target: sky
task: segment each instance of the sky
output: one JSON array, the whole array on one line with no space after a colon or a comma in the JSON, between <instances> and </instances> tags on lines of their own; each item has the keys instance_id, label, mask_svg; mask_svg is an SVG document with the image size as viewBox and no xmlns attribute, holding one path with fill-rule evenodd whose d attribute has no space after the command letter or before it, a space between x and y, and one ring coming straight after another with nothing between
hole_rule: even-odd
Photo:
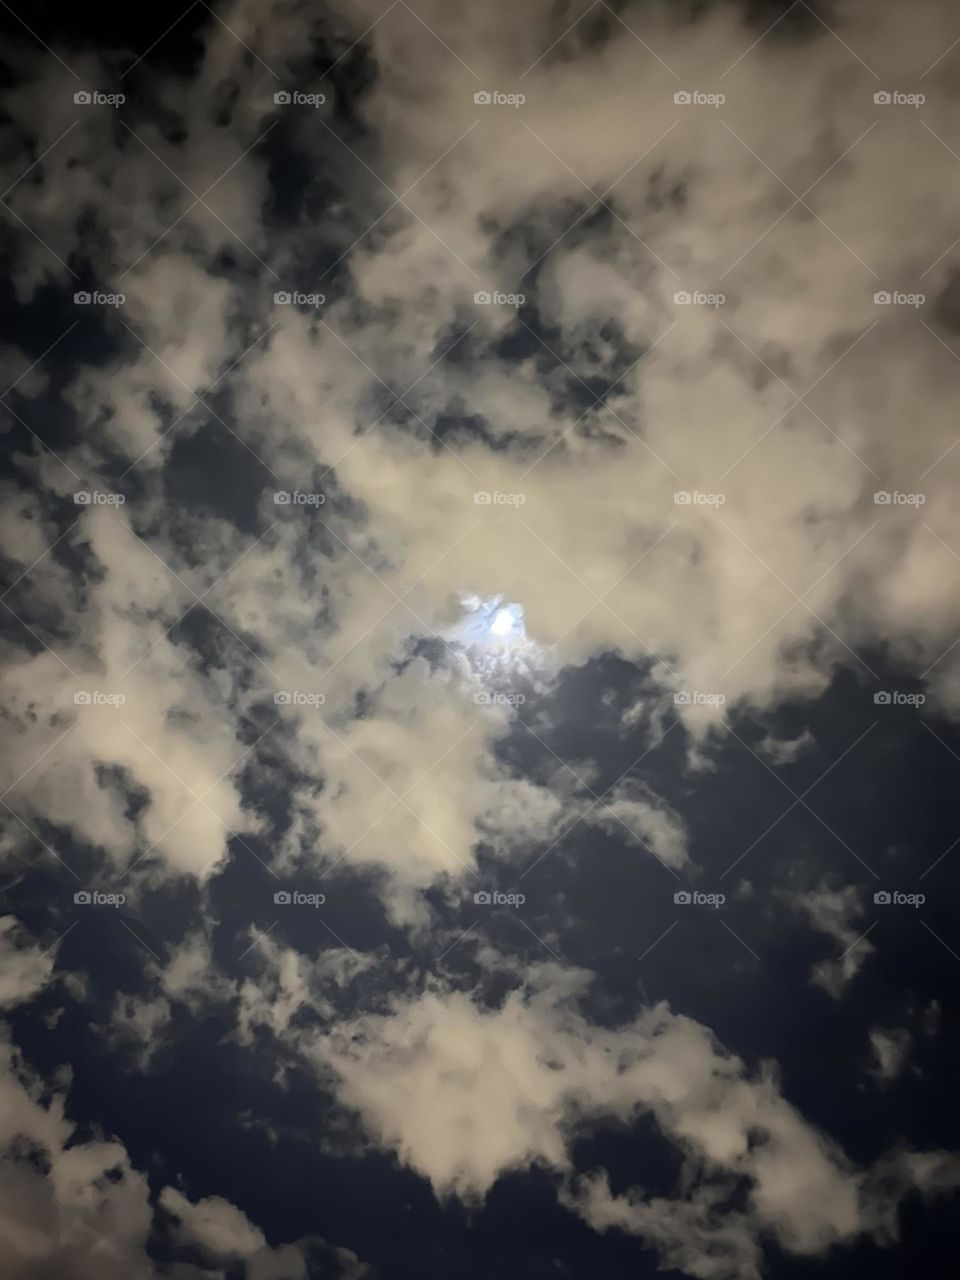
<instances>
[{"instance_id":1,"label":"sky","mask_svg":"<svg viewBox=\"0 0 960 1280\"><path fill-rule=\"evenodd\" d=\"M103 10L2 2L0 633L0 1275L5 1280L675 1280L830 1280L948 1274L957 1253L960 1123L957 1107L960 844L960 425L960 17L948 0L813 2L235 0Z\"/></svg>"}]
</instances>

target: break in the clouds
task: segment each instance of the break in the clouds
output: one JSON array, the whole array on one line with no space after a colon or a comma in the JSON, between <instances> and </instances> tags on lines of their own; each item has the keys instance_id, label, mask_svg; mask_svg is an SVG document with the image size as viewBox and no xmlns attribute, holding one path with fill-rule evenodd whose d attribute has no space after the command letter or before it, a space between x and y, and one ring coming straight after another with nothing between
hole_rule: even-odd
<instances>
[{"instance_id":1,"label":"break in the clouds","mask_svg":"<svg viewBox=\"0 0 960 1280\"><path fill-rule=\"evenodd\" d=\"M507 3L237 3L102 18L10 8L2 84L3 504L0 1003L7 1017L0 1256L12 1277L222 1277L647 1274L659 1267L706 1280L750 1280L804 1263L828 1277L888 1263L937 1271L951 1250L948 1201L960 1179L960 1134L947 1106L956 953L954 772L960 761L960 526L954 405L960 361L957 19L949 4Z\"/></svg>"}]
</instances>

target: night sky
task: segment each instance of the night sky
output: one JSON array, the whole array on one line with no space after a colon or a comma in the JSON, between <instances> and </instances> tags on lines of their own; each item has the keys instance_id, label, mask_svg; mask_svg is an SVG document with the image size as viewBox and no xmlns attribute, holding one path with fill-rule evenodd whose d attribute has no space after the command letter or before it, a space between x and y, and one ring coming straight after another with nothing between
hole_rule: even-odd
<instances>
[{"instance_id":1,"label":"night sky","mask_svg":"<svg viewBox=\"0 0 960 1280\"><path fill-rule=\"evenodd\" d=\"M0 1280L853 1280L954 1275L958 1245L960 917L960 13L946 0L748 4L618 0L253 0L101 9L20 1L0 8L2 502L0 506Z\"/></svg>"}]
</instances>

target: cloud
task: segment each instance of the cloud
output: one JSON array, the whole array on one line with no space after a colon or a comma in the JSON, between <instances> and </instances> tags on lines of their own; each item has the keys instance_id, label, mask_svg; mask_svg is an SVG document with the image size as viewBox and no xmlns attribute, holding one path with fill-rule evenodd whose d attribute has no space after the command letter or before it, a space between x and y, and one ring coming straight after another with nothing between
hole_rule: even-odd
<instances>
[{"instance_id":1,"label":"cloud","mask_svg":"<svg viewBox=\"0 0 960 1280\"><path fill-rule=\"evenodd\" d=\"M912 1038L909 1031L903 1028L889 1029L874 1027L869 1032L869 1039L874 1061L871 1072L881 1084L889 1083L900 1074L907 1062L912 1045Z\"/></svg>"},{"instance_id":2,"label":"cloud","mask_svg":"<svg viewBox=\"0 0 960 1280\"><path fill-rule=\"evenodd\" d=\"M355 979L376 968L377 958L369 954L362 955L342 947L333 948L312 959L266 935L254 938L256 956L260 961L259 972L243 979L239 986L239 1005L237 1013L237 1037L242 1044L250 1045L257 1029L264 1028L280 1039L286 1035L299 1012L305 1008L320 1016L325 1022L338 1016L339 997Z\"/></svg>"},{"instance_id":3,"label":"cloud","mask_svg":"<svg viewBox=\"0 0 960 1280\"><path fill-rule=\"evenodd\" d=\"M248 1257L264 1247L266 1242L262 1233L250 1223L246 1216L236 1207L220 1197L214 1196L192 1203L180 1192L170 1186L161 1191L159 1204L177 1220L177 1235L182 1242L196 1245L206 1254L218 1259Z\"/></svg>"},{"instance_id":4,"label":"cloud","mask_svg":"<svg viewBox=\"0 0 960 1280\"><path fill-rule=\"evenodd\" d=\"M606 1174L582 1178L573 1190L565 1194L565 1202L596 1230L604 1232L613 1228L642 1238L658 1250L662 1265L701 1280L760 1280L763 1253L745 1214L728 1211L724 1189L699 1187L686 1200L673 1200L630 1192L617 1197L611 1192Z\"/></svg>"},{"instance_id":5,"label":"cloud","mask_svg":"<svg viewBox=\"0 0 960 1280\"><path fill-rule=\"evenodd\" d=\"M839 998L874 950L873 945L863 937L863 932L852 923L862 913L861 894L855 885L836 890L824 883L814 890L797 894L791 893L782 895L796 910L804 915L818 932L829 938L844 950L839 957L822 959L814 965L811 974L811 981L835 999Z\"/></svg>"},{"instance_id":6,"label":"cloud","mask_svg":"<svg viewBox=\"0 0 960 1280\"><path fill-rule=\"evenodd\" d=\"M686 826L679 814L661 799L653 795L649 788L621 785L612 791L611 798L592 811L589 821L630 844L645 848L668 867L677 868L683 867L688 862Z\"/></svg>"},{"instance_id":7,"label":"cloud","mask_svg":"<svg viewBox=\"0 0 960 1280\"><path fill-rule=\"evenodd\" d=\"M939 712L960 707L958 467L953 426L957 172L948 153L958 89L948 58L951 6L931 0L918 15L890 1L836 15L839 39L813 21L801 41L786 22L759 41L727 5L690 15L669 7L489 3L481 6L336 4L324 12L238 0L196 33L190 73L140 66L127 114L73 109L74 77L57 61L30 51L3 90L12 286L22 307L57 316L63 344L29 368L35 337L0 354L19 381L5 396L19 487L8 486L0 533L8 579L0 686L10 758L1 768L4 862L40 851L46 871L128 883L131 898L186 891L200 915L147 973L146 995L121 994L97 1022L148 1070L181 1013L230 1004L242 1045L263 1034L306 1054L374 1141L429 1181L439 1195L478 1201L503 1173L539 1163L564 1181L566 1199L592 1226L636 1233L693 1276L753 1278L764 1237L807 1257L866 1233L889 1240L898 1195L952 1185L951 1156L901 1152L864 1171L788 1103L772 1068L754 1070L723 1050L703 1026L661 1004L613 1027L595 1025L577 974L521 982L495 999L425 979L343 1012L373 962L336 949L319 961L261 935L241 976L214 960L214 904L235 852L277 870L362 879L413 946L463 897L483 853L506 863L581 821L680 870L690 862L692 819L645 782L618 782L593 806L601 759L577 762L579 789L513 751L514 711L475 703L476 687L527 680L524 663L478 672L445 642L465 594L520 603L543 675L619 661L645 689L619 728L649 743L679 717L693 765L713 759L728 717L818 698L842 667L871 715L877 651L921 681ZM25 1114L5 1135L7 1272L15 1278L149 1276L156 1201L118 1139L82 1141L38 1080L18 1068L0 1115ZM250 1279L311 1272L311 1244L273 1246L237 1205L160 1191L181 1243L218 1269L241 1258ZM672 1200L573 1168L570 1144L582 1130L645 1117L682 1153L684 1173ZM792 903L843 954L817 962L811 980L838 1000L874 948L856 929L860 891L823 884ZM53 959L6 918L0 924L4 1004L30 1001L51 978ZM891 83L911 83L929 65L926 131L908 111L877 111L870 65L880 54ZM321 112L284 112L271 91L343 56ZM56 45L84 83L108 83L113 61ZM74 289L92 282L125 292L122 308L72 308ZM677 86L708 87L728 85L722 112L677 104ZM870 1033L881 1078L895 1076L900 1044L879 1026ZM790 763L811 744L808 733L760 744L774 764ZM875 303L875 291L904 284L928 295L915 309ZM477 86L513 93L523 83L522 109L477 105ZM326 291L323 305L273 304L279 287ZM724 298L714 306L676 301L689 290ZM309 494L311 503L275 503L278 489ZM301 193L282 174L312 174ZM489 289L515 302L475 303Z\"/></svg>"},{"instance_id":8,"label":"cloud","mask_svg":"<svg viewBox=\"0 0 960 1280\"><path fill-rule=\"evenodd\" d=\"M186 1260L160 1266L147 1250L151 1234L163 1225L155 1213L146 1176L132 1165L122 1141L81 1136L77 1126L66 1118L63 1078L47 1087L8 1040L5 1030L0 1045L3 1062L0 1091L0 1270L10 1280L176 1280L222 1280L226 1261L243 1261L245 1280L307 1280L309 1257L323 1255L328 1275L355 1280L369 1273L354 1255L312 1239L271 1248L260 1231L239 1208L216 1196L192 1202L173 1186L160 1190L157 1203L177 1222L170 1242L175 1252L200 1250L207 1263L220 1264L213 1273Z\"/></svg>"},{"instance_id":9,"label":"cloud","mask_svg":"<svg viewBox=\"0 0 960 1280\"><path fill-rule=\"evenodd\" d=\"M71 1143L74 1126L65 1119L63 1098L57 1094L45 1105L42 1086L7 1041L2 1046L5 1070L0 1088L0 1179L3 1185L3 1221L0 1225L0 1263L4 1274L14 1280L54 1280L91 1280L95 1275L110 1280L128 1277L151 1279L154 1270L143 1252L152 1221L146 1179L132 1168L121 1143L101 1140Z\"/></svg>"},{"instance_id":10,"label":"cloud","mask_svg":"<svg viewBox=\"0 0 960 1280\"><path fill-rule=\"evenodd\" d=\"M56 957L56 946L44 949L28 938L25 931L13 915L0 917L0 1008L9 1009L32 999L50 980Z\"/></svg>"},{"instance_id":11,"label":"cloud","mask_svg":"<svg viewBox=\"0 0 960 1280\"><path fill-rule=\"evenodd\" d=\"M163 1043L171 1018L171 1005L163 998L143 999L127 994L117 996L107 1033L113 1044L133 1044L135 1051L137 1064L140 1070L146 1070L157 1051Z\"/></svg>"},{"instance_id":12,"label":"cloud","mask_svg":"<svg viewBox=\"0 0 960 1280\"><path fill-rule=\"evenodd\" d=\"M6 778L15 811L73 831L76 837L108 852L115 872L130 861L131 848L139 843L142 855L164 856L172 871L207 877L224 854L226 829L242 824L242 807L231 774L244 758L244 744L239 740L222 691L202 676L196 655L188 654L165 634L178 617L170 593L172 579L122 517L98 510L79 515L79 526L102 569L101 583L90 588L73 642L30 655L12 653L0 678L12 733L27 769L7 763ZM104 782L103 766L119 769L131 788L146 791L146 803L138 818L129 814L128 794ZM168 611L165 624L153 619Z\"/></svg>"},{"instance_id":13,"label":"cloud","mask_svg":"<svg viewBox=\"0 0 960 1280\"><path fill-rule=\"evenodd\" d=\"M56 619L43 617L63 568L44 551L36 516L13 521L27 623L54 652L11 653L5 686L23 756L43 760L17 788L25 819L41 814L120 864L133 847L147 872L208 878L222 866L228 837L260 828L240 794L238 772L261 731L279 743L326 854L386 876L394 918L422 926L416 894L469 868L480 815L488 812L493 734L484 726L421 779L468 721L440 677L396 666L415 638L439 634L462 591L523 602L531 636L563 664L609 653L656 666L666 701L675 687L708 695L676 708L690 732L703 739L737 706L819 694L840 662L868 677L866 649L882 638L900 658L930 672L932 695L952 706L957 614L941 584L954 574L953 452L942 412L953 358L916 317L873 305L876 279L914 277L952 242L951 169L914 163L916 143L902 112L875 121L870 78L839 40L769 38L741 64L750 33L719 7L693 24L634 5L593 35L539 4L519 17L501 2L480 18L427 4L422 20L446 34L435 42L400 7L364 37L381 73L355 103L369 134L368 171L322 128L324 156L366 223L344 233L345 275L319 313L272 305L273 284L215 269L223 245L261 257L284 283L309 282L316 229L306 218L277 236L262 217L270 167L259 137L275 124L294 151L318 147L316 121L278 112L227 30L205 29L194 79L177 96L162 76L151 86L187 136L138 118L115 139L102 112L88 112L13 191L11 207L65 263L81 247L105 281L122 268L127 302L108 359L76 362L63 393L89 430L55 457L23 459L48 501L131 472L138 488L124 508L84 511L68 541L85 549L84 585L69 588ZM242 457L263 487L239 500L247 526L171 499L172 451L207 434ZM313 32L304 15L285 10L273 23L239 3L232 16L290 77ZM72 115L57 65L38 59L8 105L25 138L35 136L38 102L58 103L45 128ZM721 64L733 68L722 114L677 110L673 64L707 81ZM931 462L924 509L873 504L873 492L906 488L908 464L899 423L917 420L910 447ZM249 719L281 687L325 694L322 715L282 715L288 737ZM527 85L523 111L476 111L473 81L445 44L495 83ZM51 279L73 286L49 250L23 230L22 297ZM55 748L78 682L125 694L121 712L93 707ZM922 38L894 4L882 5L882 22L904 75ZM371 169L399 191L426 172L401 209L358 240L378 212ZM474 306L477 286L522 283L531 310ZM271 492L300 485L330 490L323 512L275 508ZM714 286L730 268L723 308L676 306L677 285ZM137 819L97 773L110 765L148 797ZM948 118L953 84L944 66L931 73L931 129ZM383 15L364 9L336 14L344 48ZM902 161L917 180L877 209L878 182ZM867 46L878 21L849 13L843 42ZM237 88L225 122L212 107L226 66ZM170 173L192 186L230 170L203 208ZM192 643L175 627L191 607L212 633ZM678 862L681 842L659 814L661 858ZM64 223L61 201L83 211L104 234L83 239L83 220ZM637 77L635 24L659 56ZM477 506L478 491L522 495L524 505ZM723 506L675 503L677 491L722 495ZM793 209L783 183L804 191L815 216ZM605 217L577 220L612 183ZM192 418L193 397L222 377ZM817 384L807 409L793 392ZM392 410L385 386L405 391ZM932 34L943 10L928 6Z\"/></svg>"},{"instance_id":14,"label":"cloud","mask_svg":"<svg viewBox=\"0 0 960 1280\"><path fill-rule=\"evenodd\" d=\"M794 763L800 756L816 747L816 742L809 730L805 730L794 738L781 738L769 733L757 746L757 750L775 765L780 766Z\"/></svg>"},{"instance_id":15,"label":"cloud","mask_svg":"<svg viewBox=\"0 0 960 1280\"><path fill-rule=\"evenodd\" d=\"M313 1268L323 1265L323 1274L345 1280L362 1280L372 1273L350 1250L332 1248L319 1239L308 1238L301 1242L270 1248L261 1232L240 1209L221 1197L213 1196L193 1202L175 1188L167 1187L159 1194L158 1203L175 1220L174 1237L178 1244L196 1249L208 1261L224 1264L243 1262L245 1280L308 1280Z\"/></svg>"},{"instance_id":16,"label":"cloud","mask_svg":"<svg viewBox=\"0 0 960 1280\"><path fill-rule=\"evenodd\" d=\"M809 1124L784 1097L770 1068L751 1073L741 1060L725 1052L705 1027L662 1004L643 1011L632 1023L613 1029L592 1025L578 1009L583 977L556 969L542 986L511 991L494 1007L484 1007L465 992L435 986L421 994L395 1000L389 1012L358 1016L341 1023L306 1049L319 1068L335 1073L339 1100L358 1111L370 1136L430 1181L438 1197L480 1198L502 1173L536 1164L571 1175L571 1139L603 1118L627 1125L648 1114L684 1157L683 1189L677 1201L647 1201L639 1189L622 1198L612 1196L602 1175L573 1183L567 1200L597 1229L618 1225L664 1247L664 1265L693 1265L693 1276L755 1277L761 1236L772 1233L787 1252L815 1256L868 1230L883 1238L895 1201L864 1190L864 1177L829 1138ZM728 1200L738 1186L745 1191L745 1209L732 1212Z\"/></svg>"}]
</instances>

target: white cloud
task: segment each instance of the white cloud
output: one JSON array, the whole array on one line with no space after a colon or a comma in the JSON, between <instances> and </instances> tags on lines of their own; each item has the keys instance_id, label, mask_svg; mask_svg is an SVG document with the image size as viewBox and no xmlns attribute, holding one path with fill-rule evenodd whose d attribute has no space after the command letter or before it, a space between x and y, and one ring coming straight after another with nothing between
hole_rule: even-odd
<instances>
[{"instance_id":1,"label":"white cloud","mask_svg":"<svg viewBox=\"0 0 960 1280\"><path fill-rule=\"evenodd\" d=\"M65 1280L152 1280L153 1269L143 1252L152 1219L145 1177L132 1168L122 1145L115 1141L89 1141L68 1145L74 1128L64 1117L63 1098L57 1094L45 1105L41 1084L23 1064L9 1043L2 1043L5 1071L0 1086L0 1176L3 1210L0 1216L0 1270L11 1280L31 1280L35 1277L61 1277ZM24 1154L29 1149L40 1155L40 1166ZM41 1171L46 1162L50 1174Z\"/></svg>"},{"instance_id":2,"label":"white cloud","mask_svg":"<svg viewBox=\"0 0 960 1280\"><path fill-rule=\"evenodd\" d=\"M361 99L385 180L400 185L438 164L408 197L421 222L369 235L351 253L349 295L331 298L320 322L207 268L231 234L201 206L189 211L157 248L154 242L191 200L133 136L112 148L103 113L90 112L12 194L13 207L64 258L77 232L58 215L66 201L112 231L87 249L104 275L145 255L127 278L128 320L160 359L127 334L122 358L78 372L66 393L93 430L63 459L88 481L104 473L108 445L136 464L139 509L80 515L98 575L66 609L79 634L52 647L85 680L124 685L122 716L90 714L24 783L18 798L120 861L135 842L167 871L207 878L222 865L228 831L258 827L236 790L244 713L279 687L324 691L335 740L316 717L300 716L289 762L308 776L297 797L337 856L387 875L394 918L422 924L416 893L467 871L490 776L492 735L481 730L419 781L467 718L430 680L392 666L410 636L442 629L458 591L522 601L531 635L568 663L611 651L641 662L659 654L666 685L727 697L677 708L691 732L704 737L740 699L761 706L822 691L836 663L882 635L904 660L930 666L954 640L960 614L942 583L955 580L954 450L925 479L927 532L911 510L874 507L873 490L905 487L917 456L935 462L952 441L944 412L953 360L916 318L873 306L874 279L823 223L884 278L907 278L952 243L953 172L935 149L922 163L902 112L873 123L870 85L840 41L767 39L734 73L723 117L677 113L674 77L654 59L638 78L636 40L618 23L592 46L581 28L530 72L524 111L477 113L464 67L399 9L368 35L382 76ZM150 125L142 136L189 184L237 162L210 201L239 236L296 276L312 229L298 228L274 245L261 221L266 161L253 143L276 115L229 31L207 31L199 72L178 107L193 113L190 135L173 147ZM162 434L197 392L233 365L227 422L265 466L262 519L280 520L257 544L221 520L171 516L159 468L196 420ZM496 83L510 84L561 35L552 7L496 4L480 15L426 4L424 17ZM750 34L724 9L693 23L627 6L665 60L707 80L740 57ZM51 747L74 688L56 659L45 654L13 664L6 686L27 760ZM524 277L558 329L545 352L534 338L509 362L489 342L506 317L471 303L477 282L514 284L554 240L543 274ZM193 599L130 533L132 527L198 594L226 574L205 600L225 622L210 669L164 634ZM453 430L441 448L423 427L374 426L383 381L403 389L424 374L409 404L430 428L469 408L509 450ZM304 18L237 5L232 15L282 68L294 65L309 35ZM325 508L322 527L271 506L270 490L333 468L340 503ZM40 102L61 102L57 67L37 62L37 79L6 102L28 136ZM150 797L136 825L95 778L99 762L121 767ZM723 312L673 306L676 284L711 284L754 243L730 278ZM921 39L895 4L878 11L904 74ZM751 150L801 190L816 180L813 218L791 215L769 232L789 197ZM612 220L563 237L585 199L616 182ZM58 267L40 243L27 240L18 283L25 294ZM226 67L239 86L229 128L216 123L209 101ZM47 493L70 493L77 482L54 459L32 464ZM949 705L956 695L955 652L933 666L933 691ZM577 380L620 381L586 421ZM13 520L25 567L42 547L36 520ZM27 578L40 604L53 597L54 559L48 556ZM943 68L932 73L931 128L947 110L950 85ZM880 18L847 13L847 44L867 44ZM720 489L723 507L676 506L675 491ZM522 493L522 508L478 508L479 489ZM344 47L370 25L364 5L342 15ZM436 359L469 317L466 360ZM800 390L822 378L808 413L764 364ZM682 858L678 834L661 830L664 860ZM370 766L397 791L416 783L405 807L381 787ZM354 723L356 696L373 691L377 705ZM630 370L613 362L624 346L646 357ZM891 170L914 175L880 202ZM289 116L294 137L308 146L307 123Z\"/></svg>"},{"instance_id":3,"label":"white cloud","mask_svg":"<svg viewBox=\"0 0 960 1280\"><path fill-rule=\"evenodd\" d=\"M669 868L683 867L688 862L686 825L674 809L647 788L622 784L613 790L610 797L591 810L589 821L629 844L646 848Z\"/></svg>"},{"instance_id":4,"label":"white cloud","mask_svg":"<svg viewBox=\"0 0 960 1280\"><path fill-rule=\"evenodd\" d=\"M772 733L767 735L757 746L758 752L766 757L775 765L780 766L794 763L800 756L816 747L816 741L808 729L804 729L800 734L793 738L781 738Z\"/></svg>"},{"instance_id":5,"label":"white cloud","mask_svg":"<svg viewBox=\"0 0 960 1280\"><path fill-rule=\"evenodd\" d=\"M172 1186L161 1190L157 1202L177 1220L172 1245L199 1247L209 1263L220 1264L214 1272L183 1261L159 1267L147 1252L148 1237L161 1225L156 1219L146 1176L133 1167L122 1142L115 1139L81 1138L75 1125L65 1118L65 1097L60 1088L46 1086L10 1044L4 1029L0 1044L3 1072L0 1076L0 1272L9 1280L223 1280L223 1262L243 1260L245 1280L307 1280L307 1258L312 1247L322 1250L331 1276L357 1280L367 1272L355 1255L312 1239L271 1248L258 1228L237 1207L216 1195L193 1203Z\"/></svg>"},{"instance_id":6,"label":"white cloud","mask_svg":"<svg viewBox=\"0 0 960 1280\"><path fill-rule=\"evenodd\" d=\"M637 1190L618 1196L612 1194L606 1174L582 1177L563 1197L565 1203L580 1214L595 1230L602 1232L614 1228L641 1237L657 1249L663 1265L699 1280L759 1280L761 1275L762 1251L744 1214L725 1211L723 1189L699 1187L684 1200L673 1200L661 1197L646 1197Z\"/></svg>"},{"instance_id":7,"label":"white cloud","mask_svg":"<svg viewBox=\"0 0 960 1280\"><path fill-rule=\"evenodd\" d=\"M634 2L592 42L584 25L550 48L587 6L420 3L420 16L444 36L433 41L410 15L363 0L340 8L342 50L365 31L378 76L357 102L374 172L407 196L416 218L386 219L349 254L346 289L316 318L270 304L274 281L221 270L222 251L255 253L291 284L318 258L314 213L276 235L264 220L270 161L257 143L276 111L232 31L211 23L194 80L148 75L157 103L191 125L182 138L145 121L137 129L161 159L92 110L49 150L74 119L67 73L40 55L2 101L31 177L11 190L14 286L24 303L47 285L73 286L51 252L109 280L126 270L128 331L112 359L76 365L64 392L86 439L19 461L39 496L8 502L0 537L22 580L10 598L35 638L12 620L0 685L13 751L0 779L12 807L104 855L109 876L144 855L130 893L167 875L207 881L223 868L231 832L262 831L283 868L337 865L375 877L393 924L425 929L425 891L469 883L479 838L506 859L525 843L554 840L590 800L512 776L495 753L510 716L476 709L461 673L409 657L412 638L441 634L462 591L523 603L529 632L556 665L611 655L651 666L661 686L622 727L679 713L705 759L727 713L820 694L841 662L865 675L863 651L881 639L951 713L960 705L957 479L952 360L941 315L874 308L877 283L928 278L931 297L950 272L959 171L904 112L873 120L872 80L851 54L883 33L884 68L906 83L949 42L950 5L930 3L924 24L893 1L843 12L843 39L766 40L731 72L727 112L677 118L674 75L638 50L630 24L692 84L707 84L748 50L752 35L723 7L691 24ZM258 978L236 983L217 972L206 927L177 945L146 1000L119 999L111 1028L137 1039L146 1066L176 1003L235 1000L241 1041L263 1028L302 1044L377 1140L446 1194L480 1197L502 1172L539 1162L570 1176L569 1139L581 1124L649 1114L684 1154L690 1193L674 1201L613 1194L599 1176L568 1192L590 1223L638 1231L671 1264L706 1278L755 1276L761 1235L800 1255L890 1227L887 1199L787 1103L774 1079L725 1054L701 1026L658 1006L617 1031L593 1026L571 998L577 982L513 993L496 1008L441 986L397 999L389 1011L336 1020L336 999L352 972L318 973L298 954L267 940ZM24 1109L28 1136L52 1155L50 1178L15 1157L6 1161L8 1274L145 1278L152 1211L146 1182L115 1140L71 1145L61 1103L39 1104L35 1085L12 1082L0 1098L0 1120ZM170 495L165 467L176 443L217 425L220 410L264 483L247 531ZM305 1253L269 1250L242 1211L215 1196L194 1204L169 1190L185 1236L215 1256L242 1256L258 1280L301 1266ZM620 786L588 819L679 868L689 859L685 818L646 788ZM817 963L812 979L837 999L873 949L858 937L858 892L822 886L794 903L843 954ZM283 74L293 74L312 35L312 15L244 2L229 6L229 25ZM277 776L291 783L294 826L283 843L240 791L256 725L268 733ZM330 233L345 250L382 207L333 141L320 166L340 184L348 215ZM4 922L5 1001L29 1000L49 978L53 961ZM128 466L136 472L126 508L78 510L71 562L49 552L75 488L110 487ZM479 284L529 290L551 351L518 325L511 358L500 353L513 314L471 303ZM460 50L486 82L510 88L532 63L524 112L475 112L472 79L444 45ZM955 1177L945 1156L902 1156L898 1186L942 1187ZM950 136L956 92L946 60L930 76L930 129ZM302 483L330 490L322 513L274 507L271 490ZM280 688L324 694L322 709L276 708L277 732L258 718ZM212 612L203 655L176 626L197 593ZM722 312L673 305L677 287L720 287L728 294ZM923 472L924 510L873 504L873 491L911 488ZM39 371L19 387L42 428L49 382ZM73 705L78 688L123 693L122 707ZM316 123L291 117L289 137L315 159ZM582 236L573 220L612 186L609 206ZM313 1042L294 1029L303 1007L331 1021ZM194 187L225 177L203 209L162 163ZM805 749L804 737L763 745L777 764ZM229 125L210 106L224 83L237 88ZM227 405L189 406L220 375ZM522 495L523 505L477 505L479 490ZM387 383L410 402L378 424ZM678 490L720 495L723 505L674 502ZM104 70L90 56L70 57L92 84ZM745 1209L723 1213L723 1194L744 1186ZM893 1071L890 1044L874 1040L881 1076ZM206 497L222 500L232 478L216 475ZM456 362L440 355L473 322ZM790 189L807 192L810 209L789 210ZM708 695L673 708L679 687ZM590 388L613 384L588 414Z\"/></svg>"},{"instance_id":8,"label":"white cloud","mask_svg":"<svg viewBox=\"0 0 960 1280\"><path fill-rule=\"evenodd\" d=\"M120 1045L127 1043L134 1045L137 1064L141 1070L147 1069L164 1039L164 1035L171 1021L171 1008L169 1002L161 997L144 999L128 994L121 994L116 998L107 1033L112 1042Z\"/></svg>"},{"instance_id":9,"label":"white cloud","mask_svg":"<svg viewBox=\"0 0 960 1280\"><path fill-rule=\"evenodd\" d=\"M881 1083L889 1083L900 1074L907 1062L912 1045L912 1038L909 1031L903 1028L885 1029L878 1026L869 1030L869 1039L874 1061L871 1072Z\"/></svg>"},{"instance_id":10,"label":"white cloud","mask_svg":"<svg viewBox=\"0 0 960 1280\"><path fill-rule=\"evenodd\" d=\"M848 985L860 970L868 956L873 953L874 947L864 936L865 931L855 923L862 912L860 891L853 885L840 889L834 889L823 883L817 889L802 893L785 892L781 896L808 919L815 930L829 938L842 950L839 956L820 959L812 968L811 981L835 999L839 999Z\"/></svg>"},{"instance_id":11,"label":"white cloud","mask_svg":"<svg viewBox=\"0 0 960 1280\"><path fill-rule=\"evenodd\" d=\"M324 951L314 960L262 934L253 939L261 964L260 973L243 979L239 985L238 1038L245 1046L251 1042L256 1028L264 1027L279 1038L287 1034L294 1016L305 1007L328 1021L336 1017L335 997L360 975L376 967L377 957L336 947Z\"/></svg>"},{"instance_id":12,"label":"white cloud","mask_svg":"<svg viewBox=\"0 0 960 1280\"><path fill-rule=\"evenodd\" d=\"M193 1204L174 1187L167 1187L160 1193L159 1204L177 1219L177 1234L183 1242L197 1245L203 1252L216 1258L245 1258L255 1253L266 1244L261 1231L252 1225L245 1215L232 1204L218 1196L208 1197Z\"/></svg>"},{"instance_id":13,"label":"white cloud","mask_svg":"<svg viewBox=\"0 0 960 1280\"><path fill-rule=\"evenodd\" d=\"M667 1266L702 1257L690 1275L755 1277L760 1236L771 1233L788 1252L815 1256L866 1231L887 1230L894 1200L865 1190L864 1177L833 1142L805 1121L785 1099L771 1070L750 1073L741 1060L724 1052L704 1026L661 1005L643 1012L633 1023L614 1030L591 1025L577 1008L583 977L557 969L544 987L511 991L497 1007L485 1007L463 992L438 988L395 1001L389 1013L358 1016L305 1044L318 1069L335 1073L339 1099L359 1113L369 1134L429 1180L438 1196L481 1197L501 1173L538 1163L571 1174L569 1144L575 1133L601 1118L627 1124L648 1113L684 1156L683 1187L694 1188L675 1202L646 1202L638 1189L618 1201L600 1178L584 1182L571 1198L593 1226L621 1225L663 1246ZM744 1210L721 1214L718 1205L739 1184L747 1190Z\"/></svg>"},{"instance_id":14,"label":"white cloud","mask_svg":"<svg viewBox=\"0 0 960 1280\"><path fill-rule=\"evenodd\" d=\"M56 945L46 949L29 939L15 917L9 915L0 917L0 1008L9 1009L32 999L48 982L53 970L57 949Z\"/></svg>"}]
</instances>

